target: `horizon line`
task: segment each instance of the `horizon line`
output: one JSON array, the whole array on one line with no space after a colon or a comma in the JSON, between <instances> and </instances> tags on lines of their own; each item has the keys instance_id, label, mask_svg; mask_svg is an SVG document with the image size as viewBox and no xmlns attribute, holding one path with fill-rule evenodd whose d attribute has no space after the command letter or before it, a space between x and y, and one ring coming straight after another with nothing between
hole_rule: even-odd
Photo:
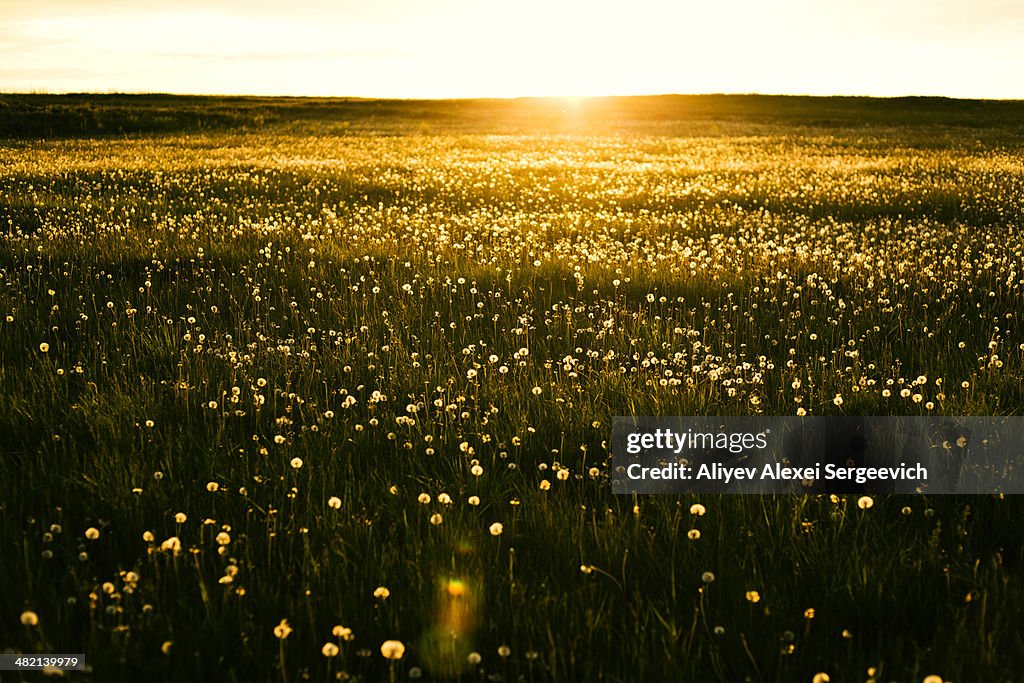
<instances>
[{"instance_id":1,"label":"horizon line","mask_svg":"<svg viewBox=\"0 0 1024 683\"><path fill-rule=\"evenodd\" d=\"M1002 102L1011 103L1024 102L1024 96L1012 98L966 97L931 94L877 95L834 93L830 94L751 92L699 92L691 93L673 92L589 95L568 94L564 95L513 95L449 96L423 97L303 94L232 93L228 92L212 93L190 92L112 90L108 91L44 90L7 90L0 88L0 96L44 96L59 97L82 96L115 97L163 97L281 99L328 99L360 101L440 102L499 101L510 102L526 100L595 100L688 97L756 97L779 98L835 99L904 100L912 99L945 100L965 102Z\"/></svg>"}]
</instances>

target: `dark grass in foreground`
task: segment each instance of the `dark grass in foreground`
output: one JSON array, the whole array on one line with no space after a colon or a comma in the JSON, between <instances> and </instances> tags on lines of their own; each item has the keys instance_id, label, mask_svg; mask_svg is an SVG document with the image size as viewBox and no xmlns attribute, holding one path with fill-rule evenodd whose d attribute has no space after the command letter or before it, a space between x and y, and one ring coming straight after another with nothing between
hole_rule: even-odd
<instances>
[{"instance_id":1,"label":"dark grass in foreground","mask_svg":"<svg viewBox=\"0 0 1024 683\"><path fill-rule=\"evenodd\" d=\"M24 119L0 117L9 140L0 150L0 539L0 646L27 652L85 652L96 680L295 680L453 678L468 680L804 680L826 672L832 681L1017 680L1024 663L1021 504L1016 498L909 498L786 497L616 498L609 491L610 417L619 414L1012 414L1024 409L1021 333L1024 190L1020 128L1005 114L1018 103L708 98L613 100L595 103L361 103L261 100L263 127L239 124L236 100L63 99L42 140ZM7 109L54 107L53 98L2 98ZM389 663L380 652L388 639L404 643L403 658ZM164 104L172 123L144 126ZM140 134L111 136L111 123ZM196 127L223 114L223 125Z\"/></svg>"}]
</instances>

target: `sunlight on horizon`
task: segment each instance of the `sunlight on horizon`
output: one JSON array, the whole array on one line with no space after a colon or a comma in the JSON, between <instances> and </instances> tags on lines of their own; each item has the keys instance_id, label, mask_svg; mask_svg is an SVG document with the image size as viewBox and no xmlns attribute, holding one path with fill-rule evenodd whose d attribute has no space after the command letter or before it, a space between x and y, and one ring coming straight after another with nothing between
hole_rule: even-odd
<instances>
[{"instance_id":1,"label":"sunlight on horizon","mask_svg":"<svg viewBox=\"0 0 1024 683\"><path fill-rule=\"evenodd\" d=\"M998 98L1024 97L1015 74L1024 64L1024 8L1002 0L928 2L912 0L895 7L873 0L852 6L806 0L732 0L721 3L639 1L631 4L523 1L513 8L499 3L444 0L425 7L410 0L389 0L371 6L304 0L288 11L263 3L185 0L141 9L123 0L25 2L12 0L0 7L0 91L98 91L417 97L583 96L710 92L753 92L795 94L939 95Z\"/></svg>"}]
</instances>

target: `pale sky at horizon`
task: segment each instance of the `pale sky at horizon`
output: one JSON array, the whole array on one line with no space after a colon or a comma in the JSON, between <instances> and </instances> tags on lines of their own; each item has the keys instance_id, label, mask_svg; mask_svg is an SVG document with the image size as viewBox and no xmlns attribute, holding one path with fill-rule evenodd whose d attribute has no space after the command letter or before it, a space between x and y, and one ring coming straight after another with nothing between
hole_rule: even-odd
<instances>
[{"instance_id":1,"label":"pale sky at horizon","mask_svg":"<svg viewBox=\"0 0 1024 683\"><path fill-rule=\"evenodd\" d=\"M1024 99L1024 0L705 0L623 0L520 0L514 3L491 0L294 0L288 3L233 0L193 0L134 2L127 0L0 0L0 91L325 95L376 97L505 97L727 92L784 94L915 95Z\"/></svg>"}]
</instances>

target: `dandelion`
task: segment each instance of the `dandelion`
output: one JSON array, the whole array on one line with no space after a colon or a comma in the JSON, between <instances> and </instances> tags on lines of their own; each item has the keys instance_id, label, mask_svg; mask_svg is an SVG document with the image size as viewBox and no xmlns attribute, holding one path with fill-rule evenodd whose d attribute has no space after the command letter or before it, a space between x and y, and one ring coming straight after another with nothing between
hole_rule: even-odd
<instances>
[{"instance_id":1,"label":"dandelion","mask_svg":"<svg viewBox=\"0 0 1024 683\"><path fill-rule=\"evenodd\" d=\"M321 649L323 656L330 658L337 656L339 652L339 647L335 644L331 642L326 642Z\"/></svg>"},{"instance_id":2,"label":"dandelion","mask_svg":"<svg viewBox=\"0 0 1024 683\"><path fill-rule=\"evenodd\" d=\"M229 535L226 531L220 531L217 535L215 539L218 545L223 546L227 546L231 541L230 533Z\"/></svg>"},{"instance_id":3,"label":"dandelion","mask_svg":"<svg viewBox=\"0 0 1024 683\"><path fill-rule=\"evenodd\" d=\"M872 507L874 503L874 499L869 496L862 496L858 499L857 504L860 509L868 509Z\"/></svg>"},{"instance_id":4,"label":"dandelion","mask_svg":"<svg viewBox=\"0 0 1024 683\"><path fill-rule=\"evenodd\" d=\"M509 657L511 653L511 649L506 645L502 645L498 647L497 653L500 657L505 658Z\"/></svg>"},{"instance_id":5,"label":"dandelion","mask_svg":"<svg viewBox=\"0 0 1024 683\"><path fill-rule=\"evenodd\" d=\"M375 598L383 600L388 598L390 595L390 591L387 587L383 586L379 586L374 590L373 595Z\"/></svg>"},{"instance_id":6,"label":"dandelion","mask_svg":"<svg viewBox=\"0 0 1024 683\"><path fill-rule=\"evenodd\" d=\"M472 506L476 506L480 505L480 499L477 495L472 495L467 500L468 504Z\"/></svg>"},{"instance_id":7,"label":"dandelion","mask_svg":"<svg viewBox=\"0 0 1024 683\"><path fill-rule=\"evenodd\" d=\"M697 503L691 504L690 511L690 515L701 516L706 515L706 508L703 504Z\"/></svg>"},{"instance_id":8,"label":"dandelion","mask_svg":"<svg viewBox=\"0 0 1024 683\"><path fill-rule=\"evenodd\" d=\"M539 485L539 489L543 491L548 491L551 487L551 482L546 479L542 479Z\"/></svg>"},{"instance_id":9,"label":"dandelion","mask_svg":"<svg viewBox=\"0 0 1024 683\"><path fill-rule=\"evenodd\" d=\"M420 493L417 499L420 504L426 505L431 502L431 497L428 493L424 492Z\"/></svg>"},{"instance_id":10,"label":"dandelion","mask_svg":"<svg viewBox=\"0 0 1024 683\"><path fill-rule=\"evenodd\" d=\"M290 462L290 466L294 469L300 469L304 464L302 459L298 457L294 457Z\"/></svg>"},{"instance_id":11,"label":"dandelion","mask_svg":"<svg viewBox=\"0 0 1024 683\"><path fill-rule=\"evenodd\" d=\"M942 677L934 674L925 676L921 683L943 683Z\"/></svg>"},{"instance_id":12,"label":"dandelion","mask_svg":"<svg viewBox=\"0 0 1024 683\"><path fill-rule=\"evenodd\" d=\"M489 530L490 535L497 537L503 533L503 524L499 522L495 522L490 525Z\"/></svg>"},{"instance_id":13,"label":"dandelion","mask_svg":"<svg viewBox=\"0 0 1024 683\"><path fill-rule=\"evenodd\" d=\"M816 613L814 608L805 609L803 614L804 618L810 620L815 618Z\"/></svg>"},{"instance_id":14,"label":"dandelion","mask_svg":"<svg viewBox=\"0 0 1024 683\"><path fill-rule=\"evenodd\" d=\"M714 573L710 571L706 571L701 574L701 579L703 583L708 584L712 583L716 578Z\"/></svg>"},{"instance_id":15,"label":"dandelion","mask_svg":"<svg viewBox=\"0 0 1024 683\"><path fill-rule=\"evenodd\" d=\"M336 496L331 496L327 502L328 507L336 510L341 508L342 502L340 498Z\"/></svg>"},{"instance_id":16,"label":"dandelion","mask_svg":"<svg viewBox=\"0 0 1024 683\"><path fill-rule=\"evenodd\" d=\"M745 596L746 600L752 603L756 603L760 601L761 597L758 591L754 590L749 590L751 591L746 591Z\"/></svg>"},{"instance_id":17,"label":"dandelion","mask_svg":"<svg viewBox=\"0 0 1024 683\"><path fill-rule=\"evenodd\" d=\"M45 353L43 354L48 353L50 347L48 343L44 342L40 343L39 348L40 352Z\"/></svg>"},{"instance_id":18,"label":"dandelion","mask_svg":"<svg viewBox=\"0 0 1024 683\"><path fill-rule=\"evenodd\" d=\"M219 484L215 481L209 481L206 486L206 490L209 492L217 492L219 489Z\"/></svg>"},{"instance_id":19,"label":"dandelion","mask_svg":"<svg viewBox=\"0 0 1024 683\"><path fill-rule=\"evenodd\" d=\"M812 680L812 683L829 683L831 679L828 673L820 672L815 674Z\"/></svg>"},{"instance_id":20,"label":"dandelion","mask_svg":"<svg viewBox=\"0 0 1024 683\"><path fill-rule=\"evenodd\" d=\"M467 657L467 662L471 665L475 666L480 664L482 660L482 656L476 652L471 652Z\"/></svg>"},{"instance_id":21,"label":"dandelion","mask_svg":"<svg viewBox=\"0 0 1024 683\"><path fill-rule=\"evenodd\" d=\"M335 625L332 630L332 635L344 641L350 641L354 639L354 634L351 628L340 625Z\"/></svg>"},{"instance_id":22,"label":"dandelion","mask_svg":"<svg viewBox=\"0 0 1024 683\"><path fill-rule=\"evenodd\" d=\"M182 512L177 512L174 517L177 524L184 524L187 520L186 514Z\"/></svg>"},{"instance_id":23,"label":"dandelion","mask_svg":"<svg viewBox=\"0 0 1024 683\"><path fill-rule=\"evenodd\" d=\"M286 440L284 436L279 434L274 436L273 439L275 443L280 445L281 444L285 443L285 439Z\"/></svg>"},{"instance_id":24,"label":"dandelion","mask_svg":"<svg viewBox=\"0 0 1024 683\"><path fill-rule=\"evenodd\" d=\"M399 660L404 656L405 650L405 646L401 641L395 640L387 640L382 643L380 650L384 658L393 661Z\"/></svg>"},{"instance_id":25,"label":"dandelion","mask_svg":"<svg viewBox=\"0 0 1024 683\"><path fill-rule=\"evenodd\" d=\"M472 466L470 471L472 475L476 477L480 477L483 473L483 468L478 464Z\"/></svg>"},{"instance_id":26,"label":"dandelion","mask_svg":"<svg viewBox=\"0 0 1024 683\"><path fill-rule=\"evenodd\" d=\"M173 646L173 641L167 640L161 646L161 651L165 656L169 656L172 650Z\"/></svg>"},{"instance_id":27,"label":"dandelion","mask_svg":"<svg viewBox=\"0 0 1024 683\"><path fill-rule=\"evenodd\" d=\"M274 627L273 632L275 637L281 640L286 639L291 634L293 630L290 626L286 618L282 618L279 624Z\"/></svg>"},{"instance_id":28,"label":"dandelion","mask_svg":"<svg viewBox=\"0 0 1024 683\"><path fill-rule=\"evenodd\" d=\"M687 538L690 540L698 540L701 536L701 532L697 529L690 529L687 533Z\"/></svg>"},{"instance_id":29,"label":"dandelion","mask_svg":"<svg viewBox=\"0 0 1024 683\"><path fill-rule=\"evenodd\" d=\"M534 386L532 390L533 395L538 396L542 395L542 388L538 386Z\"/></svg>"},{"instance_id":30,"label":"dandelion","mask_svg":"<svg viewBox=\"0 0 1024 683\"><path fill-rule=\"evenodd\" d=\"M440 525L443 521L442 515L438 513L434 513L430 518L430 523L435 526Z\"/></svg>"},{"instance_id":31,"label":"dandelion","mask_svg":"<svg viewBox=\"0 0 1024 683\"><path fill-rule=\"evenodd\" d=\"M100 531L96 527L91 527L85 530L85 538L90 540L94 540L98 539L100 535Z\"/></svg>"},{"instance_id":32,"label":"dandelion","mask_svg":"<svg viewBox=\"0 0 1024 683\"><path fill-rule=\"evenodd\" d=\"M21 613L20 620L21 624L25 626L32 627L37 626L39 622L38 615L33 611L27 610Z\"/></svg>"},{"instance_id":33,"label":"dandelion","mask_svg":"<svg viewBox=\"0 0 1024 683\"><path fill-rule=\"evenodd\" d=\"M836 394L834 398L833 397L833 402L837 407L842 405L843 403L843 399L841 395L842 394Z\"/></svg>"}]
</instances>

